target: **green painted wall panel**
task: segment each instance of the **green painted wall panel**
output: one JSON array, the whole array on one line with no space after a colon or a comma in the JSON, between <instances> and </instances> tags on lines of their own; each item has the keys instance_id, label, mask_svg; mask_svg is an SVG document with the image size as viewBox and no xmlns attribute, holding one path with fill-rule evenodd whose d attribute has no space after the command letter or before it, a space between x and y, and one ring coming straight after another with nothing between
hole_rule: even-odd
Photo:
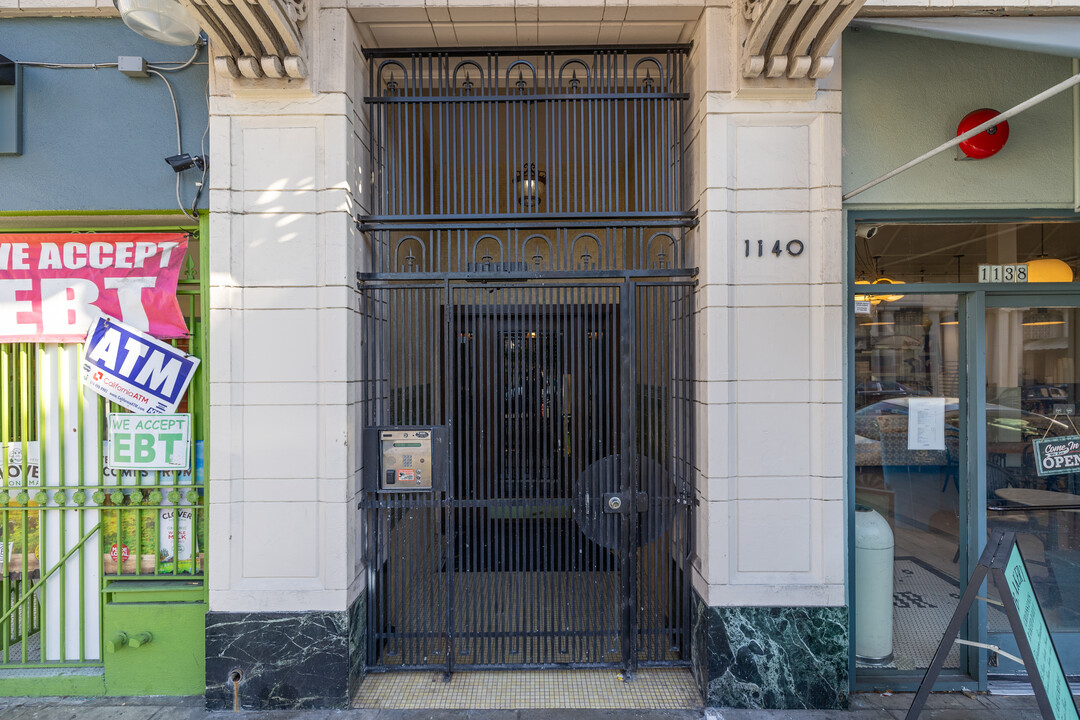
<instances>
[{"instance_id":1,"label":"green painted wall panel","mask_svg":"<svg viewBox=\"0 0 1080 720\"><path fill-rule=\"evenodd\" d=\"M843 37L843 189L846 193L955 137L957 123L969 111L986 106L1003 111L1072 76L1071 59L869 30L847 31ZM1072 91L1067 91L1009 120L1011 137L1002 151L989 159L958 161L956 151L951 149L852 199L849 204L916 208L1073 207L1073 139Z\"/></svg>"},{"instance_id":2,"label":"green painted wall panel","mask_svg":"<svg viewBox=\"0 0 1080 720\"><path fill-rule=\"evenodd\" d=\"M208 606L204 603L168 602L141 602L129 603L111 602L106 605L103 617L103 638L107 641L120 633L126 633L129 638L148 631L152 637L151 643L135 647L130 643L104 655L105 680L107 695L191 695L201 693L205 687L205 617Z\"/></svg>"},{"instance_id":3,"label":"green painted wall panel","mask_svg":"<svg viewBox=\"0 0 1080 720\"><path fill-rule=\"evenodd\" d=\"M92 674L75 674L49 669L48 675L36 676L27 676L27 671L20 671L20 675L0 675L0 696L5 697L40 696L105 696L104 674L100 671Z\"/></svg>"}]
</instances>

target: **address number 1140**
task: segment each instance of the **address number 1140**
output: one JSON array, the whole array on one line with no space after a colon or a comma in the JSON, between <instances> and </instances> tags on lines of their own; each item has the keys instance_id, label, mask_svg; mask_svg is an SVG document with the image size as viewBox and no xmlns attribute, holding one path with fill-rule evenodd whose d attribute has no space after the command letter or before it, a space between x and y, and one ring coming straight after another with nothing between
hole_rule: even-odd
<instances>
[{"instance_id":1,"label":"address number 1140","mask_svg":"<svg viewBox=\"0 0 1080 720\"><path fill-rule=\"evenodd\" d=\"M775 241L769 251L777 257L779 257L786 252L787 255L794 257L801 255L804 249L804 244L801 240L793 239L784 244L779 240ZM756 257L763 257L765 250L765 241L761 240L756 240L756 245L752 245L752 241L748 239L744 241L745 245L745 257L751 257L752 252L752 248L756 248Z\"/></svg>"}]
</instances>

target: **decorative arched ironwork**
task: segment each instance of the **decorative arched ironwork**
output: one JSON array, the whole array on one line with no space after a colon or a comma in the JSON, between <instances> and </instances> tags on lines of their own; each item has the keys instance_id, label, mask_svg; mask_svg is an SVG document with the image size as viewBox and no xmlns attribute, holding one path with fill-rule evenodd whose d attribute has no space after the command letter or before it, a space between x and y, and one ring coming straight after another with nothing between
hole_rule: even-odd
<instances>
[{"instance_id":1,"label":"decorative arched ironwork","mask_svg":"<svg viewBox=\"0 0 1080 720\"><path fill-rule=\"evenodd\" d=\"M570 254L573 262L577 264L578 268L584 270L595 269L597 264L593 261L598 261L601 248L601 241L594 233L582 233L574 237L570 245Z\"/></svg>"},{"instance_id":2,"label":"decorative arched ironwork","mask_svg":"<svg viewBox=\"0 0 1080 720\"><path fill-rule=\"evenodd\" d=\"M650 255L649 259L652 264L650 266L657 269L666 269L672 267L672 263L679 257L678 248L679 243L674 236L669 232L663 231L652 234L649 239L646 245L647 251ZM657 240L660 239L666 240L666 243L658 245Z\"/></svg>"},{"instance_id":3,"label":"decorative arched ironwork","mask_svg":"<svg viewBox=\"0 0 1080 720\"><path fill-rule=\"evenodd\" d=\"M525 262L531 262L534 270L540 270L545 264L545 258L547 261L547 266L549 270L555 258L555 248L551 241L546 235L535 233L525 238L521 245L522 251L522 260ZM536 240L534 252L530 255L528 251L529 242ZM546 255L542 253L539 246L542 239L547 251Z\"/></svg>"},{"instance_id":4,"label":"decorative arched ironwork","mask_svg":"<svg viewBox=\"0 0 1080 720\"><path fill-rule=\"evenodd\" d=\"M655 88L661 88L665 87L663 66L657 58L653 57L646 57L637 61L634 66L634 82L635 86L639 85L647 91L651 91ZM650 70L650 68L646 67L644 76L639 76L639 68L644 64L655 67L659 77L653 80Z\"/></svg>"},{"instance_id":5,"label":"decorative arched ironwork","mask_svg":"<svg viewBox=\"0 0 1080 720\"><path fill-rule=\"evenodd\" d=\"M396 50L370 50L371 171L371 213L359 219L371 242L371 273L442 274L514 273L538 276L550 273L691 273L684 266L684 236L695 215L686 209L682 186L682 108L688 96L683 87L682 70L688 47L636 46L571 49L563 48ZM397 250L405 233L422 240L425 250L404 266ZM669 239L658 256L653 240L660 235ZM487 251L476 251L480 242L492 245ZM538 249L538 236L543 236L545 249Z\"/></svg>"},{"instance_id":6,"label":"decorative arched ironwork","mask_svg":"<svg viewBox=\"0 0 1080 720\"><path fill-rule=\"evenodd\" d=\"M425 262L427 246L426 241L415 235L409 235L398 240L395 245L395 261L394 266L398 272L406 272L411 273L422 272L428 268ZM421 250L419 259L413 252L414 248ZM402 256L402 252L407 253Z\"/></svg>"},{"instance_id":7,"label":"decorative arched ironwork","mask_svg":"<svg viewBox=\"0 0 1080 720\"><path fill-rule=\"evenodd\" d=\"M562 63L559 68L559 86L569 88L572 92L581 89L588 92L592 87L592 75L590 67L582 60L577 58L573 58ZM577 77L578 68L581 68L584 75L584 88L581 87L582 80ZM566 69L570 69L571 75L567 78L566 73Z\"/></svg>"},{"instance_id":8,"label":"decorative arched ironwork","mask_svg":"<svg viewBox=\"0 0 1080 720\"><path fill-rule=\"evenodd\" d=\"M505 248L502 240L494 235L487 234L481 236L472 243L471 262L488 265L494 262L503 262L505 255ZM497 259L491 255L491 247L492 241L499 254ZM484 253L478 256L478 252Z\"/></svg>"},{"instance_id":9,"label":"decorative arched ironwork","mask_svg":"<svg viewBox=\"0 0 1080 720\"><path fill-rule=\"evenodd\" d=\"M368 99L372 132L371 163L374 183L369 220L382 223L438 220L506 220L605 217L690 221L682 191L682 107L689 96L681 83L686 46L590 49L575 53L539 48L512 52L499 50L369 51L372 95ZM531 168L544 182L542 202L523 202L521 168Z\"/></svg>"},{"instance_id":10,"label":"decorative arched ironwork","mask_svg":"<svg viewBox=\"0 0 1080 720\"><path fill-rule=\"evenodd\" d=\"M535 66L527 60L516 60L509 65L505 73L505 80L504 91L508 93L524 94L536 91L537 75ZM529 80L526 79L526 70L529 74Z\"/></svg>"},{"instance_id":11,"label":"decorative arched ironwork","mask_svg":"<svg viewBox=\"0 0 1080 720\"><path fill-rule=\"evenodd\" d=\"M452 87L459 88L466 93L471 93L478 84L481 89L486 87L484 70L479 63L473 60L466 59L461 61L456 65L452 74L453 82ZM477 76L476 80L472 79L469 68L473 68L477 72Z\"/></svg>"},{"instance_id":12,"label":"decorative arched ironwork","mask_svg":"<svg viewBox=\"0 0 1080 720\"><path fill-rule=\"evenodd\" d=\"M400 90L407 94L410 88L409 73L404 64L397 60L389 59L380 64L375 74L375 80L384 93L390 96L397 95ZM401 82L394 75L395 69L400 70L401 74Z\"/></svg>"}]
</instances>

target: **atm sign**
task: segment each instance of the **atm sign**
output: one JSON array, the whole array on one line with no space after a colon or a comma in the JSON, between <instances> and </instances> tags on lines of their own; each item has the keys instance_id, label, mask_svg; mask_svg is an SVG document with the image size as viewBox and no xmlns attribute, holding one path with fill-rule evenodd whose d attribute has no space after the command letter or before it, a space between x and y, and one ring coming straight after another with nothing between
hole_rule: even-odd
<instances>
[{"instance_id":1,"label":"atm sign","mask_svg":"<svg viewBox=\"0 0 1080 720\"><path fill-rule=\"evenodd\" d=\"M182 471L189 469L190 443L190 414L149 414L113 413L108 416L109 441L108 466L114 469L125 469Z\"/></svg>"}]
</instances>

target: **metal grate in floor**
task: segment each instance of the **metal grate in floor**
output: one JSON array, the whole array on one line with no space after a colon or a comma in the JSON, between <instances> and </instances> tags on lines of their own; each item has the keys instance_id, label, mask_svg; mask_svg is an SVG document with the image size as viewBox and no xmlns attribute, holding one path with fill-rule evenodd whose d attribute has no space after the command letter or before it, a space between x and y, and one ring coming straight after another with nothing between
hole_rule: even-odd
<instances>
[{"instance_id":1,"label":"metal grate in floor","mask_svg":"<svg viewBox=\"0 0 1080 720\"><path fill-rule=\"evenodd\" d=\"M26 662L31 663L38 663L42 662L41 646L41 632L36 632L27 638L27 657ZM8 646L8 663L15 665L19 664L23 662L22 653L23 655L22 640L17 640Z\"/></svg>"},{"instance_id":2,"label":"metal grate in floor","mask_svg":"<svg viewBox=\"0 0 1080 720\"><path fill-rule=\"evenodd\" d=\"M619 670L610 669L456 672L449 682L443 682L442 672L394 672L370 674L364 679L353 702L354 708L409 709L530 709L553 708L637 709L701 709L702 700L690 671L684 668L650 668L640 670L631 682L624 682Z\"/></svg>"}]
</instances>

